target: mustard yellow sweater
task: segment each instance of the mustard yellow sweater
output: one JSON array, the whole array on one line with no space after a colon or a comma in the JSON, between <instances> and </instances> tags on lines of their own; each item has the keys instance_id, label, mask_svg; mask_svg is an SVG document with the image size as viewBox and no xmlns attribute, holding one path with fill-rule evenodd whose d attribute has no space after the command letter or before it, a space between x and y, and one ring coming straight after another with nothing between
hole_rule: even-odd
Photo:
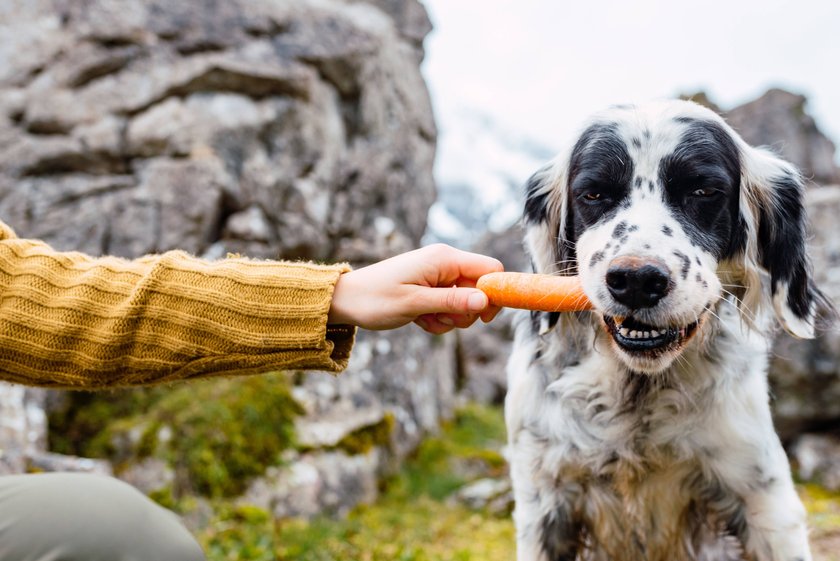
<instances>
[{"instance_id":1,"label":"mustard yellow sweater","mask_svg":"<svg viewBox=\"0 0 840 561\"><path fill-rule=\"evenodd\" d=\"M337 372L346 367L355 334L354 327L326 325L334 284L347 265L324 266L307 263L289 263L230 258L211 263L177 251L131 260L110 257L94 258L75 252L57 252L42 242L17 238L9 227L0 222L0 380L30 385L84 389L150 384L208 376L252 374L285 369L315 369Z\"/></svg>"}]
</instances>

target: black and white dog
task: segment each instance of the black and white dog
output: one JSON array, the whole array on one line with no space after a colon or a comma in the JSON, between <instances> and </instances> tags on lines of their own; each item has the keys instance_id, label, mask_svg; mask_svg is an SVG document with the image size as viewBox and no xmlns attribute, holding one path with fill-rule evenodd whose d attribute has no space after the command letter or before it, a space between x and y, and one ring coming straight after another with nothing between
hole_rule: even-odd
<instances>
[{"instance_id":1,"label":"black and white dog","mask_svg":"<svg viewBox=\"0 0 840 561\"><path fill-rule=\"evenodd\" d=\"M615 107L592 118L572 146L528 180L525 208L526 244L537 272L580 275L594 312L522 316L509 366L506 408L519 561L659 561L748 559L758 561L810 561L805 512L792 483L789 465L771 421L766 374L773 315L795 337L813 338L817 317L834 314L832 306L811 283L806 255L802 179L793 167L765 150L750 147L715 113L689 101L667 101L645 106Z\"/></svg>"}]
</instances>

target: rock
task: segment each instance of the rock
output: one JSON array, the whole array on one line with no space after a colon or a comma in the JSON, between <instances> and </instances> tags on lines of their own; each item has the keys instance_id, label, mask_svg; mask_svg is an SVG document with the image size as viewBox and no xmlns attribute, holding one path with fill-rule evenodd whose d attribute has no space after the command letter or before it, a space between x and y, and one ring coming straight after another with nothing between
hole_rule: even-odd
<instances>
[{"instance_id":1,"label":"rock","mask_svg":"<svg viewBox=\"0 0 840 561\"><path fill-rule=\"evenodd\" d=\"M498 479L490 478L483 478L475 481L459 489L455 496L456 500L473 509L486 509L495 514L506 514L512 511L513 505L513 496L511 483L508 477Z\"/></svg>"},{"instance_id":2,"label":"rock","mask_svg":"<svg viewBox=\"0 0 840 561\"><path fill-rule=\"evenodd\" d=\"M791 448L791 454L796 463L798 474L801 479L815 482L831 491L840 491L840 440L837 436L810 434L804 434L798 438L796 442Z\"/></svg>"},{"instance_id":3,"label":"rock","mask_svg":"<svg viewBox=\"0 0 840 561\"><path fill-rule=\"evenodd\" d=\"M104 460L98 460L45 452L34 452L27 455L27 461L26 470L29 472L69 472L86 473L110 476L112 475L112 468L109 462Z\"/></svg>"},{"instance_id":4,"label":"rock","mask_svg":"<svg viewBox=\"0 0 840 561\"><path fill-rule=\"evenodd\" d=\"M362 0L379 8L391 17L395 22L401 34L412 42L416 48L422 52L422 43L424 38L432 29L432 24L424 7L418 0Z\"/></svg>"},{"instance_id":5,"label":"rock","mask_svg":"<svg viewBox=\"0 0 840 561\"><path fill-rule=\"evenodd\" d=\"M49 0L38 0L31 2L24 0L9 0L0 7L0 58L3 62L0 66L0 88L25 83L34 75L72 45L74 35L63 27L61 14L56 11Z\"/></svg>"},{"instance_id":6,"label":"rock","mask_svg":"<svg viewBox=\"0 0 840 561\"><path fill-rule=\"evenodd\" d=\"M200 253L212 243L218 234L218 224L221 218L223 193L231 190L232 180L217 157L188 160L157 158L142 163L139 167L140 184L134 195L140 200L159 210L157 222L145 225L156 230L156 243L153 251L160 251L170 248L178 248L194 254Z\"/></svg>"},{"instance_id":7,"label":"rock","mask_svg":"<svg viewBox=\"0 0 840 561\"><path fill-rule=\"evenodd\" d=\"M427 92L418 67L428 26L424 9L416 0L365 3L330 0L202 2L201 10L162 0L135 0L119 3L95 0L80 7L70 3L15 3L4 9L2 23L17 29L53 30L42 52L4 33L0 48L15 64L0 85L0 185L12 184L3 205L22 209L21 218L4 216L25 235L38 235L44 229L26 220L26 191L15 184L27 177L62 183L68 175L131 176L135 191L106 204L118 210L100 213L100 221L82 249L94 253L163 250L181 246L165 225L154 243L130 241L127 234L111 248L109 232L137 229L125 221L149 220L156 225L147 173L161 157L184 161L213 156L222 162L226 177L213 173L209 197L198 199L218 207L200 212L206 223L192 235L212 233L211 240L190 240L188 250L207 251L224 231L226 247L253 250L262 255L370 262L416 246L424 232L426 211L434 198L432 167L436 131ZM235 238L239 226L227 227L225 221L256 205L266 214L261 239ZM385 233L373 225L385 217L395 226ZM70 234L55 244L64 248L76 239ZM44 211L54 216L75 214L52 209ZM221 181L224 197L214 195ZM69 231L68 223L54 228Z\"/></svg>"},{"instance_id":8,"label":"rock","mask_svg":"<svg viewBox=\"0 0 840 561\"><path fill-rule=\"evenodd\" d=\"M47 420L44 408L47 393L43 390L0 382L0 475L25 471L27 457L45 452L47 444L46 439Z\"/></svg>"},{"instance_id":9,"label":"rock","mask_svg":"<svg viewBox=\"0 0 840 561\"><path fill-rule=\"evenodd\" d=\"M461 392L464 397L484 403L503 403L507 387L506 366L512 347L513 331L511 310L503 310L495 320L488 324L478 323L469 329L459 333L459 363L462 368L459 379ZM523 230L518 224L500 233L487 233L480 239L471 250L487 255L491 255L502 261L506 271L530 271L530 264L523 245Z\"/></svg>"},{"instance_id":10,"label":"rock","mask_svg":"<svg viewBox=\"0 0 840 561\"><path fill-rule=\"evenodd\" d=\"M42 239L59 249L132 257L179 248L212 259L233 252L255 257L347 261L359 266L418 246L425 229L427 212L436 195L432 173L436 131L427 90L419 68L429 21L419 0L245 0L178 2L167 0L91 0L81 3L64 0L7 0L0 7L0 85L0 216L22 236ZM341 512L376 495L376 477L404 457L453 410L455 399L454 337L431 337L415 328L384 334L360 334L349 371L336 379L317 372L303 377L294 392L307 409L297 428L307 451L287 475L266 478L274 512L283 515ZM21 393L0 414L16 431L2 432L4 456L13 471L25 470L29 444ZM149 459L118 466L119 475L150 494L165 490L172 476L171 466ZM284 491L288 478L302 483ZM119 446L134 449L138 442L124 442ZM45 426L34 431L44 440Z\"/></svg>"},{"instance_id":11,"label":"rock","mask_svg":"<svg viewBox=\"0 0 840 561\"><path fill-rule=\"evenodd\" d=\"M377 332L359 332L348 369L338 377L315 374L304 377L294 389L293 396L304 407L305 415L298 423L299 435L310 445L324 447L335 446L355 431L382 423L390 425L384 441L376 443L390 454L382 460L400 460L415 449L426 434L437 431L441 420L451 418L455 405L455 382L454 337L431 336L411 327L393 331Z\"/></svg>"},{"instance_id":12,"label":"rock","mask_svg":"<svg viewBox=\"0 0 840 561\"><path fill-rule=\"evenodd\" d=\"M217 94L198 93L190 95L186 99L170 98L154 106L132 119L127 131L128 152L139 157L162 155L187 157L197 146L211 146L216 135L235 135L255 143L261 131L278 117L276 109L269 104L260 103L240 94L221 93Z\"/></svg>"},{"instance_id":13,"label":"rock","mask_svg":"<svg viewBox=\"0 0 840 561\"><path fill-rule=\"evenodd\" d=\"M124 148L124 132L127 120L110 115L99 120L89 124L77 126L72 132L72 137L80 142L85 153L90 154L94 160L104 160L110 163L107 169L122 169L120 162Z\"/></svg>"},{"instance_id":14,"label":"rock","mask_svg":"<svg viewBox=\"0 0 840 561\"><path fill-rule=\"evenodd\" d=\"M758 99L735 108L725 113L727 120L744 138L749 144L770 146L783 157L798 166L806 177L818 184L840 183L840 171L834 159L835 145L818 128L812 116L807 113L807 101L804 96L779 89L771 89Z\"/></svg>"},{"instance_id":15,"label":"rock","mask_svg":"<svg viewBox=\"0 0 840 561\"><path fill-rule=\"evenodd\" d=\"M804 431L819 430L840 426L840 331L833 329L822 332L815 340L798 340L784 333L779 333L774 344L771 361L770 380L774 397L773 408L776 427L784 439L790 439ZM811 188L807 193L807 208L810 222L809 251L811 255L815 282L837 306L840 302L840 242L835 235L837 215L840 211L840 187Z\"/></svg>"},{"instance_id":16,"label":"rock","mask_svg":"<svg viewBox=\"0 0 840 561\"><path fill-rule=\"evenodd\" d=\"M354 432L377 424L383 421L386 417L385 411L377 406L360 409L339 406L333 407L324 414L301 417L296 423L297 443L305 448L329 448L338 446L344 439ZM306 399L299 391L297 394L299 398Z\"/></svg>"},{"instance_id":17,"label":"rock","mask_svg":"<svg viewBox=\"0 0 840 561\"><path fill-rule=\"evenodd\" d=\"M145 458L138 462L129 465L118 473L118 477L122 480L147 494L164 491L171 488L175 482L175 470L166 462L160 459L150 457Z\"/></svg>"},{"instance_id":18,"label":"rock","mask_svg":"<svg viewBox=\"0 0 840 561\"><path fill-rule=\"evenodd\" d=\"M253 482L239 501L271 511L277 519L293 517L311 518L323 514L342 516L357 504L368 504L374 501L377 495L378 450L374 450L367 454L349 456L341 452L332 452L303 456L283 468L270 468L266 476Z\"/></svg>"},{"instance_id":19,"label":"rock","mask_svg":"<svg viewBox=\"0 0 840 561\"><path fill-rule=\"evenodd\" d=\"M274 241L275 233L268 219L265 214L259 206L253 205L246 209L230 216L227 221L223 235L226 237L247 241L270 242Z\"/></svg>"}]
</instances>

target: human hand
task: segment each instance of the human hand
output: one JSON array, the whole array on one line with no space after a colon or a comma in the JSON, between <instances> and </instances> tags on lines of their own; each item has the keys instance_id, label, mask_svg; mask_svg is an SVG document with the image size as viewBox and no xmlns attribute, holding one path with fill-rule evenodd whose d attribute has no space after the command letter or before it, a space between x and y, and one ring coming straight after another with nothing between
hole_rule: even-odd
<instances>
[{"instance_id":1,"label":"human hand","mask_svg":"<svg viewBox=\"0 0 840 561\"><path fill-rule=\"evenodd\" d=\"M503 270L503 264L494 258L459 250L443 244L436 244L399 255L357 270L342 274L336 285L329 314L329 323L354 325L371 330L393 329L414 322L430 333L441 334L458 327L463 328L471 325L479 318L488 323L499 311L498 307L490 306L486 295L475 287L477 279L484 274Z\"/></svg>"}]
</instances>

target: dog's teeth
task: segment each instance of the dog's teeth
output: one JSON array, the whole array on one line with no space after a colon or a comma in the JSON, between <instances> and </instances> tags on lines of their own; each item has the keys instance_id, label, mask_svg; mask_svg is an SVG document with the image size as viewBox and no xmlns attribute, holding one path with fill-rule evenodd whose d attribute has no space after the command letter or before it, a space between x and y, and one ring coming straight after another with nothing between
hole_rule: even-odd
<instances>
[{"instance_id":1,"label":"dog's teeth","mask_svg":"<svg viewBox=\"0 0 840 561\"><path fill-rule=\"evenodd\" d=\"M628 337L629 333L629 329L628 328L624 328L622 327L619 331L620 334L624 337Z\"/></svg>"},{"instance_id":2,"label":"dog's teeth","mask_svg":"<svg viewBox=\"0 0 840 561\"><path fill-rule=\"evenodd\" d=\"M645 331L643 334L643 338L649 338L651 337L651 333L649 331Z\"/></svg>"},{"instance_id":3,"label":"dog's teeth","mask_svg":"<svg viewBox=\"0 0 840 561\"><path fill-rule=\"evenodd\" d=\"M650 336L654 338L659 337L660 335L659 331L655 330L653 330L650 332Z\"/></svg>"},{"instance_id":4,"label":"dog's teeth","mask_svg":"<svg viewBox=\"0 0 840 561\"><path fill-rule=\"evenodd\" d=\"M639 332L635 330L631 330L629 335L630 335L631 338L636 338L639 336Z\"/></svg>"}]
</instances>

